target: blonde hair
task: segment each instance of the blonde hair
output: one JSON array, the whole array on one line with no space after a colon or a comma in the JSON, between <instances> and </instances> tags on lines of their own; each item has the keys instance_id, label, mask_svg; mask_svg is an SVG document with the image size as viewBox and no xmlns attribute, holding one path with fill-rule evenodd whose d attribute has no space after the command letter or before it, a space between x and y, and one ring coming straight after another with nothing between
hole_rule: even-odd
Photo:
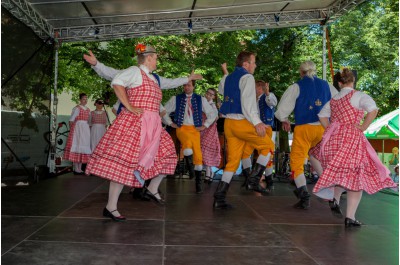
<instances>
[{"instance_id":1,"label":"blonde hair","mask_svg":"<svg viewBox=\"0 0 400 265\"><path fill-rule=\"evenodd\" d=\"M310 61L304 61L300 66L300 70L303 75L312 78L316 75L316 66L314 62Z\"/></svg>"}]
</instances>

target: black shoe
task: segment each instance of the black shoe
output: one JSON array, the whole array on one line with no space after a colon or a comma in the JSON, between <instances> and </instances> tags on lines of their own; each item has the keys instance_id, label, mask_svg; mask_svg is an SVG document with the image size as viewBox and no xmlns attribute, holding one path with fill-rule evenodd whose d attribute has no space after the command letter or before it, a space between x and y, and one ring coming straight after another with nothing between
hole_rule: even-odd
<instances>
[{"instance_id":1,"label":"black shoe","mask_svg":"<svg viewBox=\"0 0 400 265\"><path fill-rule=\"evenodd\" d=\"M112 213L116 211L117 211L117 209L110 212L107 208L104 208L103 211L103 216L105 217L109 217L113 220L118 222L123 221L127 220L125 219L127 218L121 215L119 216L118 217L113 215Z\"/></svg>"},{"instance_id":2,"label":"black shoe","mask_svg":"<svg viewBox=\"0 0 400 265\"><path fill-rule=\"evenodd\" d=\"M73 171L73 174L76 175L83 175L86 173L82 172L79 172Z\"/></svg>"},{"instance_id":3,"label":"black shoe","mask_svg":"<svg viewBox=\"0 0 400 265\"><path fill-rule=\"evenodd\" d=\"M184 156L184 160L186 164L187 169L189 172L189 179L193 179L195 177L195 173L193 161L193 155L189 155L191 156Z\"/></svg>"},{"instance_id":4,"label":"black shoe","mask_svg":"<svg viewBox=\"0 0 400 265\"><path fill-rule=\"evenodd\" d=\"M338 203L335 198L334 199L329 201L329 205L331 210L331 212L334 216L338 218L342 218L343 216L341 209Z\"/></svg>"},{"instance_id":5,"label":"black shoe","mask_svg":"<svg viewBox=\"0 0 400 265\"><path fill-rule=\"evenodd\" d=\"M263 195L269 195L270 191L261 186L259 182L261 177L264 172L266 168L266 167L256 163L254 167L247 180L246 189L261 193Z\"/></svg>"},{"instance_id":6,"label":"black shoe","mask_svg":"<svg viewBox=\"0 0 400 265\"><path fill-rule=\"evenodd\" d=\"M226 202L226 194L229 188L229 183L223 182L225 181L220 181L217 188L216 192L214 194L214 199L213 208L214 210L225 209L232 209L233 207L232 205Z\"/></svg>"},{"instance_id":7,"label":"black shoe","mask_svg":"<svg viewBox=\"0 0 400 265\"><path fill-rule=\"evenodd\" d=\"M225 201L226 200L222 201L217 201L215 200L213 204L213 209L217 210L224 209L233 209L234 207L230 204Z\"/></svg>"},{"instance_id":8,"label":"black shoe","mask_svg":"<svg viewBox=\"0 0 400 265\"><path fill-rule=\"evenodd\" d=\"M201 179L202 175L202 171L199 171L195 170L195 184L196 194L199 194L203 193L202 185L202 181Z\"/></svg>"},{"instance_id":9,"label":"black shoe","mask_svg":"<svg viewBox=\"0 0 400 265\"><path fill-rule=\"evenodd\" d=\"M208 176L206 176L204 180L204 183L210 185L213 181L213 179Z\"/></svg>"},{"instance_id":10,"label":"black shoe","mask_svg":"<svg viewBox=\"0 0 400 265\"><path fill-rule=\"evenodd\" d=\"M345 220L345 227L361 227L362 223L360 221L351 219L346 217Z\"/></svg>"},{"instance_id":11,"label":"black shoe","mask_svg":"<svg viewBox=\"0 0 400 265\"><path fill-rule=\"evenodd\" d=\"M129 192L132 194L133 199L138 200L143 200L147 201L150 199L146 199L143 197L144 193L143 188L135 188Z\"/></svg>"},{"instance_id":12,"label":"black shoe","mask_svg":"<svg viewBox=\"0 0 400 265\"><path fill-rule=\"evenodd\" d=\"M245 179L241 187L245 187L247 190L248 177L250 176L251 172L251 168L249 167L250 168L242 169L242 174L245 178Z\"/></svg>"},{"instance_id":13,"label":"black shoe","mask_svg":"<svg viewBox=\"0 0 400 265\"><path fill-rule=\"evenodd\" d=\"M266 188L268 191L272 191L274 188L274 183L272 179L272 175L267 175L269 176L266 176L264 180L265 180L266 184Z\"/></svg>"},{"instance_id":14,"label":"black shoe","mask_svg":"<svg viewBox=\"0 0 400 265\"><path fill-rule=\"evenodd\" d=\"M301 187L294 190L294 195L295 193L296 197L300 199L293 207L299 209L306 209L310 208L310 195L307 190L307 187L305 186L301 186Z\"/></svg>"},{"instance_id":15,"label":"black shoe","mask_svg":"<svg viewBox=\"0 0 400 265\"><path fill-rule=\"evenodd\" d=\"M158 193L154 194L150 192L146 187L144 193L143 198L146 200L152 200L156 203L160 205L165 205L165 201L163 199L159 199L154 195L160 194Z\"/></svg>"}]
</instances>

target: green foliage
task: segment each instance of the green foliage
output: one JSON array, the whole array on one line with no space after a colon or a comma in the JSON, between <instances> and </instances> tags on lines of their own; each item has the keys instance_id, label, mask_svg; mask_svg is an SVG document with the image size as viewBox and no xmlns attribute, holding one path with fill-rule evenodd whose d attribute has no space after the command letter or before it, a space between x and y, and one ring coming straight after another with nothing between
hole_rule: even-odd
<instances>
[{"instance_id":1,"label":"green foliage","mask_svg":"<svg viewBox=\"0 0 400 265\"><path fill-rule=\"evenodd\" d=\"M26 26L16 20L4 9L2 9L2 71L1 75L2 81L2 90L1 97L2 109L22 112L21 119L21 127L29 128L37 131L38 128L32 116L32 112L38 112L45 115L49 115L49 104L50 94L53 83L53 46L40 39Z\"/></svg>"},{"instance_id":2,"label":"green foliage","mask_svg":"<svg viewBox=\"0 0 400 265\"><path fill-rule=\"evenodd\" d=\"M159 53L158 74L168 78L187 76L192 70L203 75L204 79L196 83L196 92L202 94L210 87L217 88L222 73L220 64L227 61L229 72L233 71L237 54L244 49L257 52L257 67L254 78L264 80L270 83L270 88L279 98L290 84L299 79L298 68L303 60L313 60L317 65L318 75L322 77L322 28L318 25L302 27L225 32L171 36L152 36L144 38L115 40L108 42L63 44L60 51L59 88L71 92L76 100L79 92L84 92L93 98L101 97L106 90L110 91L109 82L98 77L88 64L82 60L82 54L91 49L100 61L114 68L123 69L136 64L133 54L135 45L141 42L153 45ZM367 1L338 20L328 26L330 36L334 70L345 66L358 71L357 88L369 94L374 98L383 114L398 107L398 0L386 0L384 1ZM163 91L163 102L167 101L171 96L181 92L182 88ZM328 82L332 79L328 70Z\"/></svg>"},{"instance_id":3,"label":"green foliage","mask_svg":"<svg viewBox=\"0 0 400 265\"><path fill-rule=\"evenodd\" d=\"M399 44L398 11L398 0L387 0L385 1L367 1L358 8L347 14L340 19L330 27L331 35L333 59L336 70L342 66L346 66L358 71L358 76L357 89L358 89L372 96L380 109L381 115L390 112L398 107L398 88L399 84L398 75L399 67L398 48Z\"/></svg>"}]
</instances>

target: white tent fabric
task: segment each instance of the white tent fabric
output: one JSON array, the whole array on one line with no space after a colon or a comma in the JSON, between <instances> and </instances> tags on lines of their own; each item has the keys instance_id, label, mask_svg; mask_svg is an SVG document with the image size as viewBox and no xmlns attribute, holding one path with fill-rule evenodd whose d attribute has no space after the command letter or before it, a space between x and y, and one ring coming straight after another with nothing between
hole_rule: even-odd
<instances>
[{"instance_id":1,"label":"white tent fabric","mask_svg":"<svg viewBox=\"0 0 400 265\"><path fill-rule=\"evenodd\" d=\"M399 137L399 131L394 128L390 127L389 122L397 116L397 118L399 114L399 110L398 109L391 112L380 117L374 121L364 133L368 139L395 139Z\"/></svg>"}]
</instances>

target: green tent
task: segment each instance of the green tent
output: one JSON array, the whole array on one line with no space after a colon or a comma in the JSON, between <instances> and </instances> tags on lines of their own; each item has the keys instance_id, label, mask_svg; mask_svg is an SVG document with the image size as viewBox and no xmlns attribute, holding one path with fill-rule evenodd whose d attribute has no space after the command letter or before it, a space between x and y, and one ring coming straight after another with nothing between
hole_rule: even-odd
<instances>
[{"instance_id":1,"label":"green tent","mask_svg":"<svg viewBox=\"0 0 400 265\"><path fill-rule=\"evenodd\" d=\"M364 132L365 136L369 139L380 139L384 140L389 139L399 139L399 111L398 109L396 110L391 112L383 116L378 118L372 122L368 129Z\"/></svg>"}]
</instances>

